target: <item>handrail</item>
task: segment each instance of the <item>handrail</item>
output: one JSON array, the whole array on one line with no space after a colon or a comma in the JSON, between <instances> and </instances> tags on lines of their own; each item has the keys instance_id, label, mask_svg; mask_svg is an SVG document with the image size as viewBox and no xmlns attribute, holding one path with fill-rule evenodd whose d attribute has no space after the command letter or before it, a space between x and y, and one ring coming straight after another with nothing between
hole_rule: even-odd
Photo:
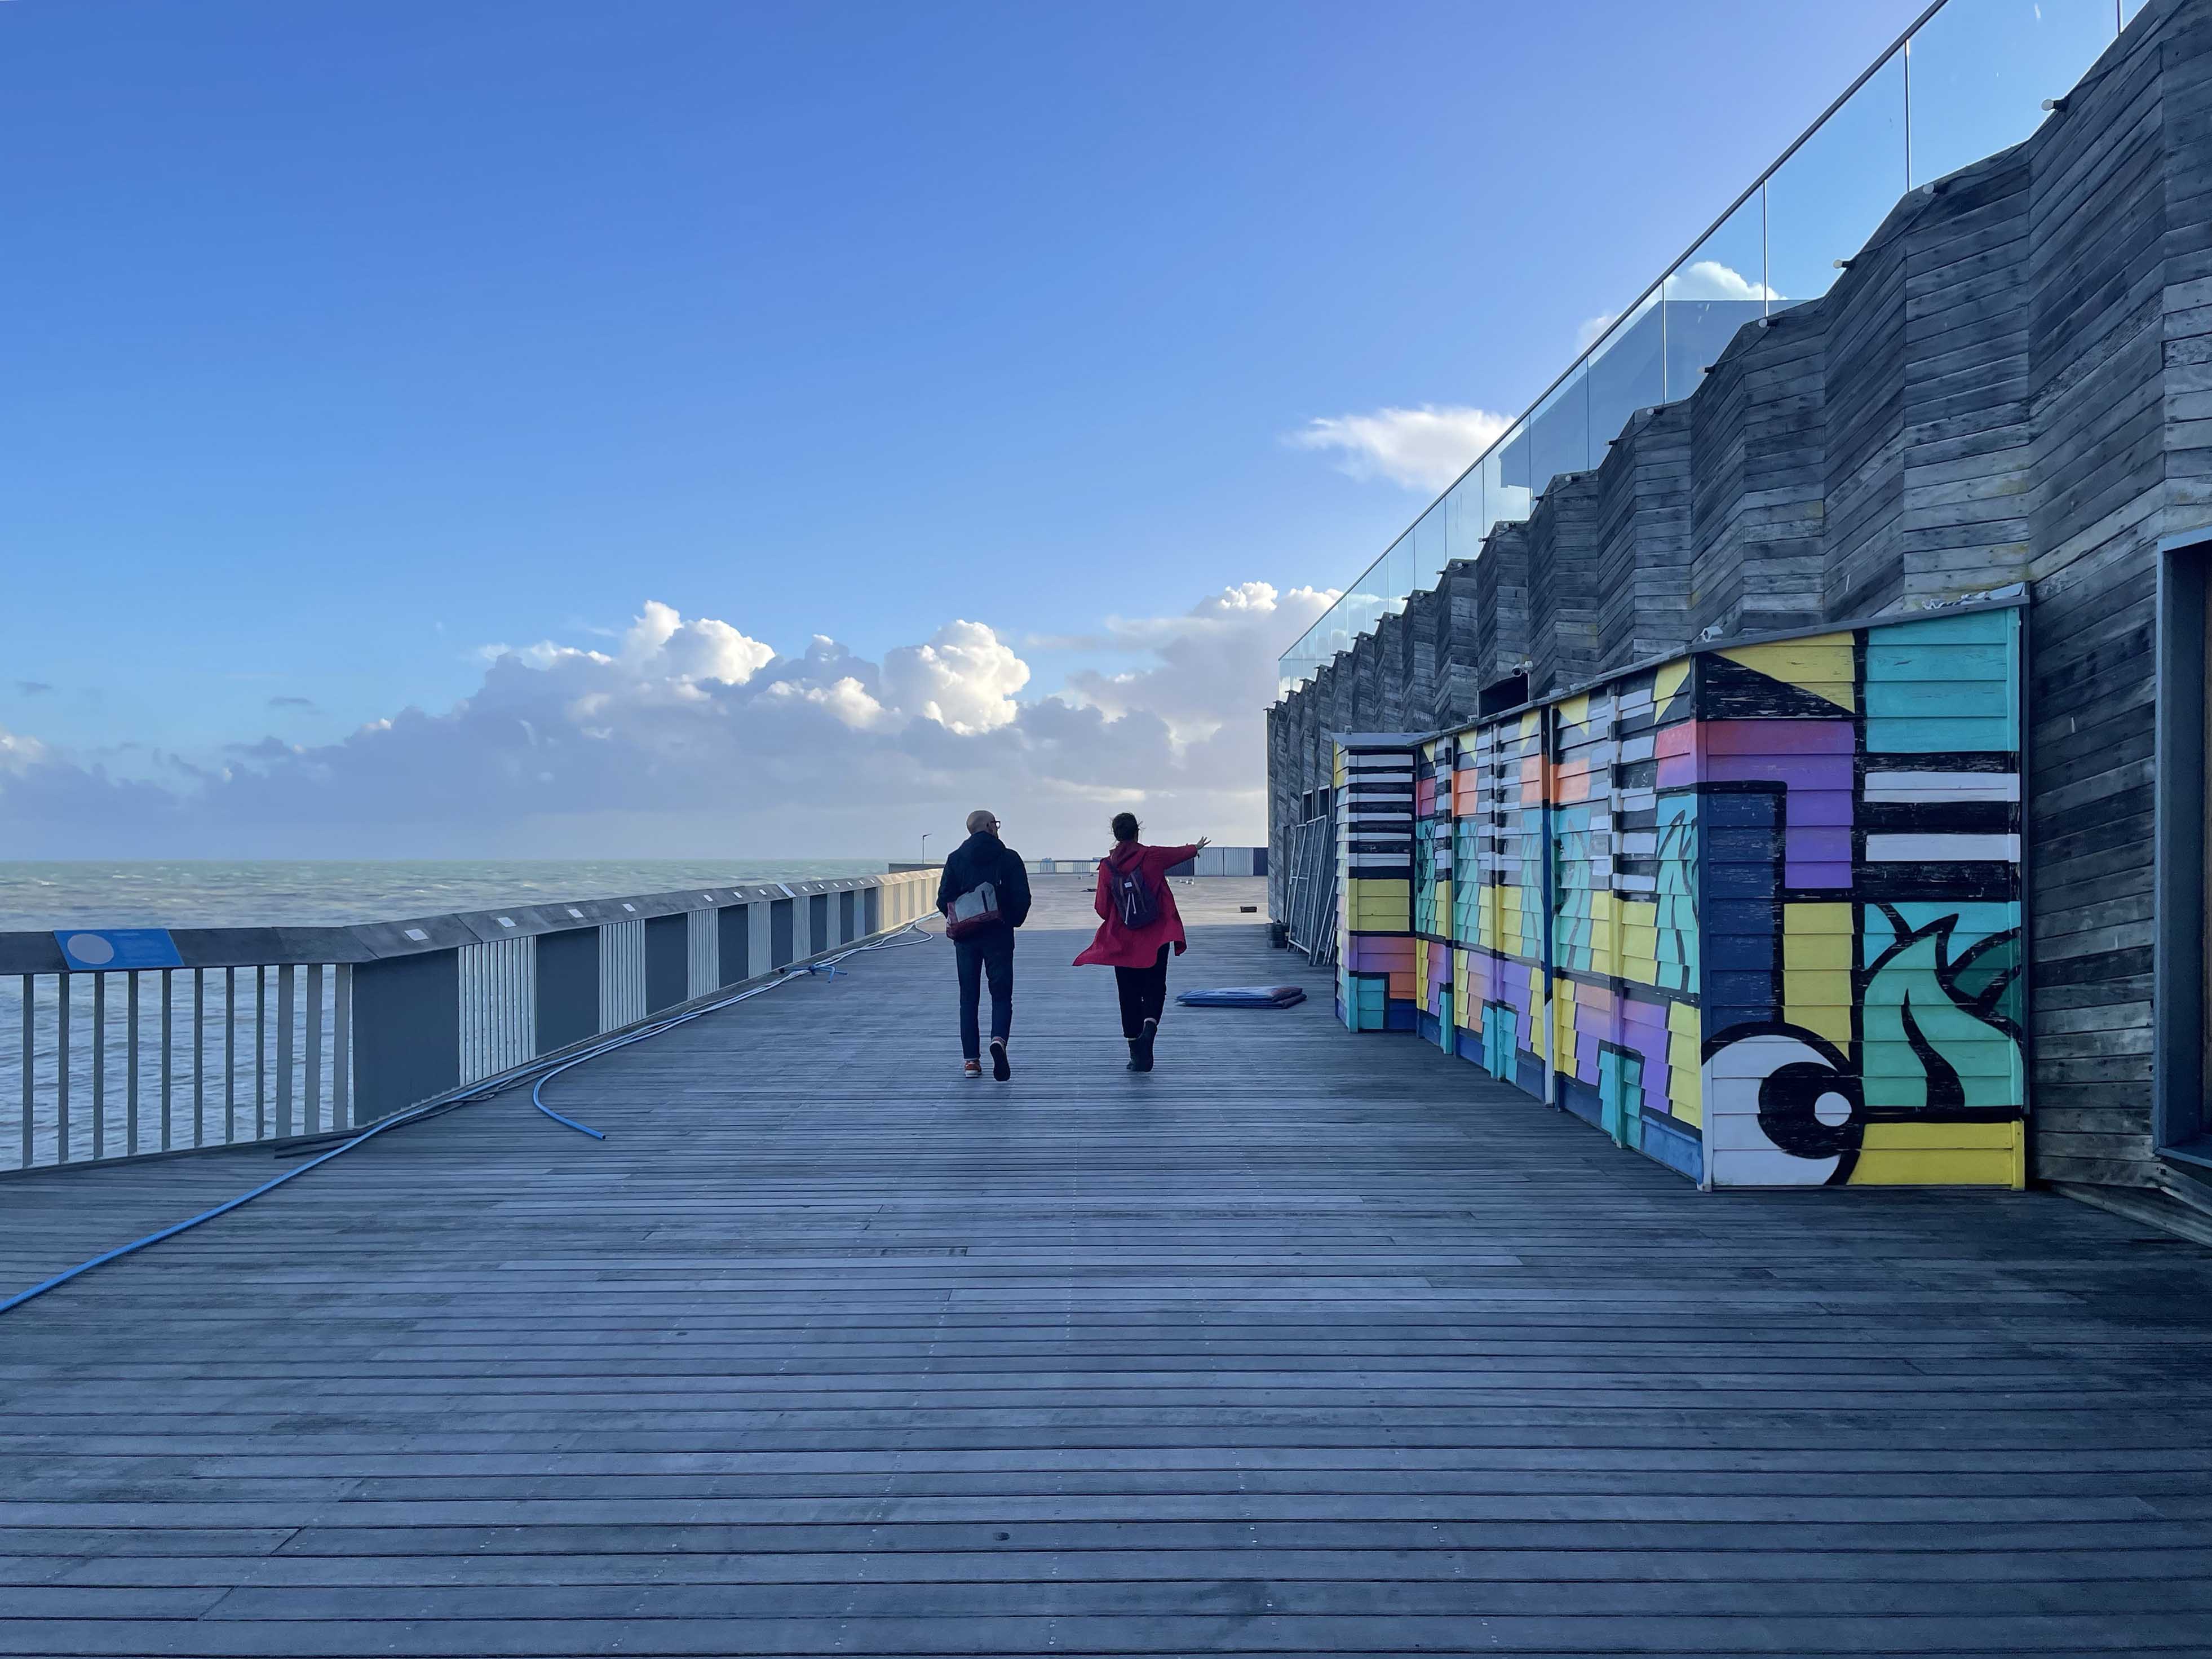
<instances>
[{"instance_id":1,"label":"handrail","mask_svg":"<svg viewBox=\"0 0 2212 1659\"><path fill-rule=\"evenodd\" d=\"M932 911L936 871L683 890L340 926L0 932L0 1066L17 1074L0 1092L0 1172L164 1156L210 1147L285 1141L366 1125L448 1091L661 1017L665 1011L908 926Z\"/></svg>"}]
</instances>

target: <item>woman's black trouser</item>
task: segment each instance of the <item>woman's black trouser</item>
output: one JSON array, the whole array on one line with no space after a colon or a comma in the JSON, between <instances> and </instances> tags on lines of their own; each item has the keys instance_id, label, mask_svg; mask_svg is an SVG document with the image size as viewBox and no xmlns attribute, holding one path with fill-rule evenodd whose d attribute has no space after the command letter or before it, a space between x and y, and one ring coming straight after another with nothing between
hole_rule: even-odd
<instances>
[{"instance_id":1,"label":"woman's black trouser","mask_svg":"<svg viewBox=\"0 0 2212 1659\"><path fill-rule=\"evenodd\" d=\"M1164 1011L1167 969L1171 946L1164 943L1153 964L1145 968L1115 967L1124 1037L1133 1040L1140 1036L1145 1020L1159 1021Z\"/></svg>"}]
</instances>

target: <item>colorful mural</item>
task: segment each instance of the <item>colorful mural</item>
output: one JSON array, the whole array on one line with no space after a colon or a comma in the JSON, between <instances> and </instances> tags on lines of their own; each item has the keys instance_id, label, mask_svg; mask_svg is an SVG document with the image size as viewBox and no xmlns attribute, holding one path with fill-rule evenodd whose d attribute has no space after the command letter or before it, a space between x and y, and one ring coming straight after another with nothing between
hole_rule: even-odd
<instances>
[{"instance_id":1,"label":"colorful mural","mask_svg":"<svg viewBox=\"0 0 2212 1659\"><path fill-rule=\"evenodd\" d=\"M1338 1009L1340 1018L1354 1030L1413 1030L1417 1023L1416 939L1413 932L1413 822L1415 753L1409 740L1366 742L1355 738L1339 743L1335 775L1340 872Z\"/></svg>"},{"instance_id":2,"label":"colorful mural","mask_svg":"<svg viewBox=\"0 0 2212 1659\"><path fill-rule=\"evenodd\" d=\"M1387 994L1374 1025L1419 1029L1465 1058L1706 1185L2024 1182L2026 1109L2021 940L2018 611L1994 607L1784 641L1717 647L1481 726L1408 744L1410 879L1402 949L1386 965L1417 1013L1392 1025ZM1384 969L1387 904L1375 905L1359 944L1364 959Z\"/></svg>"}]
</instances>

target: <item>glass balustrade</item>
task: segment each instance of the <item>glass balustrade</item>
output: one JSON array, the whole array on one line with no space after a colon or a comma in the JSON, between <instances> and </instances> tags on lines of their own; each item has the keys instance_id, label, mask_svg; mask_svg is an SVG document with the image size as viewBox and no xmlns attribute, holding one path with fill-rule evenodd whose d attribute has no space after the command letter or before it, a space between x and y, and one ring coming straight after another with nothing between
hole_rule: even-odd
<instances>
[{"instance_id":1,"label":"glass balustrade","mask_svg":"<svg viewBox=\"0 0 2212 1659\"><path fill-rule=\"evenodd\" d=\"M1495 524L1524 520L1554 477L1594 467L1638 410L1686 397L1745 324L1823 295L1908 191L2026 139L2141 8L2142 0L1947 0L1932 9L1682 257L1667 269L1378 560L1279 659L1279 690L1286 694L1438 580L1449 561L1474 558Z\"/></svg>"}]
</instances>

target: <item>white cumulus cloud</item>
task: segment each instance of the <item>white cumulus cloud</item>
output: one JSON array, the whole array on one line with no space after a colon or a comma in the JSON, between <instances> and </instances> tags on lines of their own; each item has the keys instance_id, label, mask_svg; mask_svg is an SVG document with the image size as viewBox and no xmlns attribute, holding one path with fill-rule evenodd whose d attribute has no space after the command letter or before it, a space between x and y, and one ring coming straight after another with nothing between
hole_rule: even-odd
<instances>
[{"instance_id":1,"label":"white cumulus cloud","mask_svg":"<svg viewBox=\"0 0 2212 1659\"><path fill-rule=\"evenodd\" d=\"M1424 404L1417 408L1387 407L1364 413L1314 418L1306 427L1286 435L1285 441L1294 447L1333 453L1340 470L1358 479L1384 478L1406 487L1432 493L1446 488L1508 428L1510 416L1472 406Z\"/></svg>"},{"instance_id":2,"label":"white cumulus cloud","mask_svg":"<svg viewBox=\"0 0 2212 1659\"><path fill-rule=\"evenodd\" d=\"M1057 856L1099 850L1112 810L1133 805L1161 836L1249 843L1265 836L1264 710L1274 694L1274 656L1326 608L1334 595L1253 581L1231 586L1173 615L1106 618L1085 639L1108 666L1077 667L1061 693L1024 698L1032 672L1002 629L960 618L873 661L821 635L796 655L778 655L737 625L648 601L609 652L554 641L488 652L478 687L443 711L398 708L323 745L244 734L208 765L177 764L168 782L122 778L29 737L0 731L0 815L21 857L901 856L925 830L943 837L976 805L999 811L1025 852Z\"/></svg>"},{"instance_id":3,"label":"white cumulus cloud","mask_svg":"<svg viewBox=\"0 0 2212 1659\"><path fill-rule=\"evenodd\" d=\"M971 735L992 731L1012 722L1018 712L1013 697L1030 678L1028 665L985 624L957 619L944 627L926 644L895 648L886 653L882 671L884 687L895 705L913 715L934 720L957 734Z\"/></svg>"},{"instance_id":4,"label":"white cumulus cloud","mask_svg":"<svg viewBox=\"0 0 2212 1659\"><path fill-rule=\"evenodd\" d=\"M1665 297L1672 301L1730 301L1779 300L1782 296L1761 283L1751 280L1725 264L1711 258L1692 262L1667 281L1664 290Z\"/></svg>"}]
</instances>

